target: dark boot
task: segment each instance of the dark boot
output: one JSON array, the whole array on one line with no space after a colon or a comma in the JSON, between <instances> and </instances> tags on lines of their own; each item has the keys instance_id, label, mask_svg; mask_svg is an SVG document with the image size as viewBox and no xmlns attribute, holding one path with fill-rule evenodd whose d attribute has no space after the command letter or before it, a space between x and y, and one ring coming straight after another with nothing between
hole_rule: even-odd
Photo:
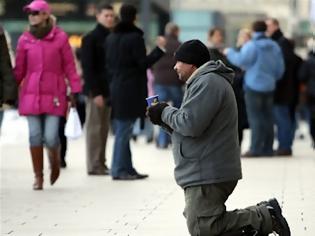
<instances>
[{"instance_id":1,"label":"dark boot","mask_svg":"<svg viewBox=\"0 0 315 236\"><path fill-rule=\"evenodd\" d=\"M291 235L290 230L290 228L285 218L282 214L282 211L277 199L273 198L267 201L263 201L257 204L258 206L262 205L266 206L270 214L272 219L272 223L273 231L277 233L280 236L289 236Z\"/></svg>"},{"instance_id":2,"label":"dark boot","mask_svg":"<svg viewBox=\"0 0 315 236\"><path fill-rule=\"evenodd\" d=\"M35 176L35 180L33 185L33 189L36 190L42 190L43 188L43 147L41 146L37 146L39 147L30 147L30 150L32 159L33 169Z\"/></svg>"},{"instance_id":3,"label":"dark boot","mask_svg":"<svg viewBox=\"0 0 315 236\"><path fill-rule=\"evenodd\" d=\"M52 186L55 183L59 176L60 172L60 162L59 153L59 149L58 147L56 148L49 148L48 150L48 154L50 165L51 171L50 178L50 182Z\"/></svg>"},{"instance_id":4,"label":"dark boot","mask_svg":"<svg viewBox=\"0 0 315 236\"><path fill-rule=\"evenodd\" d=\"M274 231L280 236L289 236L291 235L289 226L285 218L283 217L281 208L280 207L278 201L274 198L275 199L270 199L267 203L266 207L267 207L271 215L272 219L273 231Z\"/></svg>"}]
</instances>

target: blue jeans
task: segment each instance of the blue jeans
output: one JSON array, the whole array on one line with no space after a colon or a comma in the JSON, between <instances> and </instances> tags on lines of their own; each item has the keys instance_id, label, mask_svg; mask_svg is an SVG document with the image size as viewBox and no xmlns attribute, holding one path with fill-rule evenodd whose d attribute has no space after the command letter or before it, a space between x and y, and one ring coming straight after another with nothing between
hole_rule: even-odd
<instances>
[{"instance_id":1,"label":"blue jeans","mask_svg":"<svg viewBox=\"0 0 315 236\"><path fill-rule=\"evenodd\" d=\"M290 107L286 105L275 105L273 110L274 112L275 123L277 127L277 138L279 143L278 150L285 150L292 151L292 146L294 137L295 129L295 123L291 116L290 111Z\"/></svg>"},{"instance_id":2,"label":"blue jeans","mask_svg":"<svg viewBox=\"0 0 315 236\"><path fill-rule=\"evenodd\" d=\"M1 128L4 114L4 111L2 110L0 110L0 130Z\"/></svg>"},{"instance_id":3,"label":"blue jeans","mask_svg":"<svg viewBox=\"0 0 315 236\"><path fill-rule=\"evenodd\" d=\"M181 87L179 86L171 86L161 85L155 84L154 87L155 93L159 95L159 100L161 101L168 102L172 102L174 107L178 108L182 105L181 104L183 97L183 91ZM170 142L170 137L161 127L160 129L157 142L158 146L161 146L166 147Z\"/></svg>"},{"instance_id":4,"label":"blue jeans","mask_svg":"<svg viewBox=\"0 0 315 236\"><path fill-rule=\"evenodd\" d=\"M44 144L49 148L54 148L58 147L59 143L59 125L60 117L58 116L48 115L45 114L41 115L33 115L27 116L28 125L29 129L29 138L30 146L32 147L43 146Z\"/></svg>"},{"instance_id":5,"label":"blue jeans","mask_svg":"<svg viewBox=\"0 0 315 236\"><path fill-rule=\"evenodd\" d=\"M133 175L137 173L132 164L132 158L130 148L130 139L132 134L133 126L136 120L132 119L130 120L114 119L113 121L115 136L114 148L113 153L113 158L111 166L111 173L112 177L117 177L128 174Z\"/></svg>"},{"instance_id":6,"label":"blue jeans","mask_svg":"<svg viewBox=\"0 0 315 236\"><path fill-rule=\"evenodd\" d=\"M273 115L273 92L257 92L250 89L246 88L245 95L245 100L248 118L249 124L251 131L251 136L250 153L254 155L259 155L263 156L265 155L269 156L273 154L273 145L274 137L273 122L274 124Z\"/></svg>"},{"instance_id":7,"label":"blue jeans","mask_svg":"<svg viewBox=\"0 0 315 236\"><path fill-rule=\"evenodd\" d=\"M145 135L146 139L148 140L153 139L154 130L153 129L153 125L148 118L145 118L144 123L144 128L145 129L141 130L140 123L141 119L139 118L138 118L135 123L134 125L132 134L136 136L141 135L141 134Z\"/></svg>"}]
</instances>

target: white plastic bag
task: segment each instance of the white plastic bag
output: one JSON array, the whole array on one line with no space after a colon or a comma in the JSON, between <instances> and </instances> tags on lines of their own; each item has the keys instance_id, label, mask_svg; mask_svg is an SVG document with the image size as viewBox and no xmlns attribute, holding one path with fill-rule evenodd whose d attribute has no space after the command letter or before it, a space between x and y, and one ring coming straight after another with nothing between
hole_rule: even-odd
<instances>
[{"instance_id":1,"label":"white plastic bag","mask_svg":"<svg viewBox=\"0 0 315 236\"><path fill-rule=\"evenodd\" d=\"M65 127L65 136L70 139L78 139L82 134L82 128L78 113L76 109L76 108L71 107L69 112L67 121Z\"/></svg>"}]
</instances>

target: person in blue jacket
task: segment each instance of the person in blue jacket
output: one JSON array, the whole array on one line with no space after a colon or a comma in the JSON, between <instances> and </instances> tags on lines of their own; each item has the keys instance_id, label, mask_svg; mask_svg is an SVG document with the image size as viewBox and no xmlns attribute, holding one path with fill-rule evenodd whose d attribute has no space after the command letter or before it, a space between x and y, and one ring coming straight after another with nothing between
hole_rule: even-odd
<instances>
[{"instance_id":1,"label":"person in blue jacket","mask_svg":"<svg viewBox=\"0 0 315 236\"><path fill-rule=\"evenodd\" d=\"M246 152L243 156L247 157L256 156L273 156L273 145L274 135L273 126L274 122L273 117L273 98L277 80L281 78L285 69L283 56L280 48L277 43L268 38L265 33L267 27L264 21L257 21L252 24L253 35L252 39L243 46L240 51L233 49L227 49L226 54L229 61L235 65L245 70L244 91L245 89L245 100L249 124L251 131L251 139L250 150Z\"/></svg>"}]
</instances>

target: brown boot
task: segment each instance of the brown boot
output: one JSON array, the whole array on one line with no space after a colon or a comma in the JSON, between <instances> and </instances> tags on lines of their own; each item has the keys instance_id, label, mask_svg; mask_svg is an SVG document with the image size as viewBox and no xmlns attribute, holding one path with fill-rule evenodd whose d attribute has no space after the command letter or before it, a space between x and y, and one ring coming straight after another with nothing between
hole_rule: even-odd
<instances>
[{"instance_id":1,"label":"brown boot","mask_svg":"<svg viewBox=\"0 0 315 236\"><path fill-rule=\"evenodd\" d=\"M33 189L36 190L42 190L43 188L43 148L42 146L39 146L35 147L30 147L30 149L32 160L33 168L35 176L35 180L33 185Z\"/></svg>"},{"instance_id":2,"label":"brown boot","mask_svg":"<svg viewBox=\"0 0 315 236\"><path fill-rule=\"evenodd\" d=\"M55 183L59 176L60 172L60 162L59 153L59 149L58 147L56 148L49 148L48 150L48 154L50 165L51 171L50 178L50 182L52 186Z\"/></svg>"}]
</instances>

